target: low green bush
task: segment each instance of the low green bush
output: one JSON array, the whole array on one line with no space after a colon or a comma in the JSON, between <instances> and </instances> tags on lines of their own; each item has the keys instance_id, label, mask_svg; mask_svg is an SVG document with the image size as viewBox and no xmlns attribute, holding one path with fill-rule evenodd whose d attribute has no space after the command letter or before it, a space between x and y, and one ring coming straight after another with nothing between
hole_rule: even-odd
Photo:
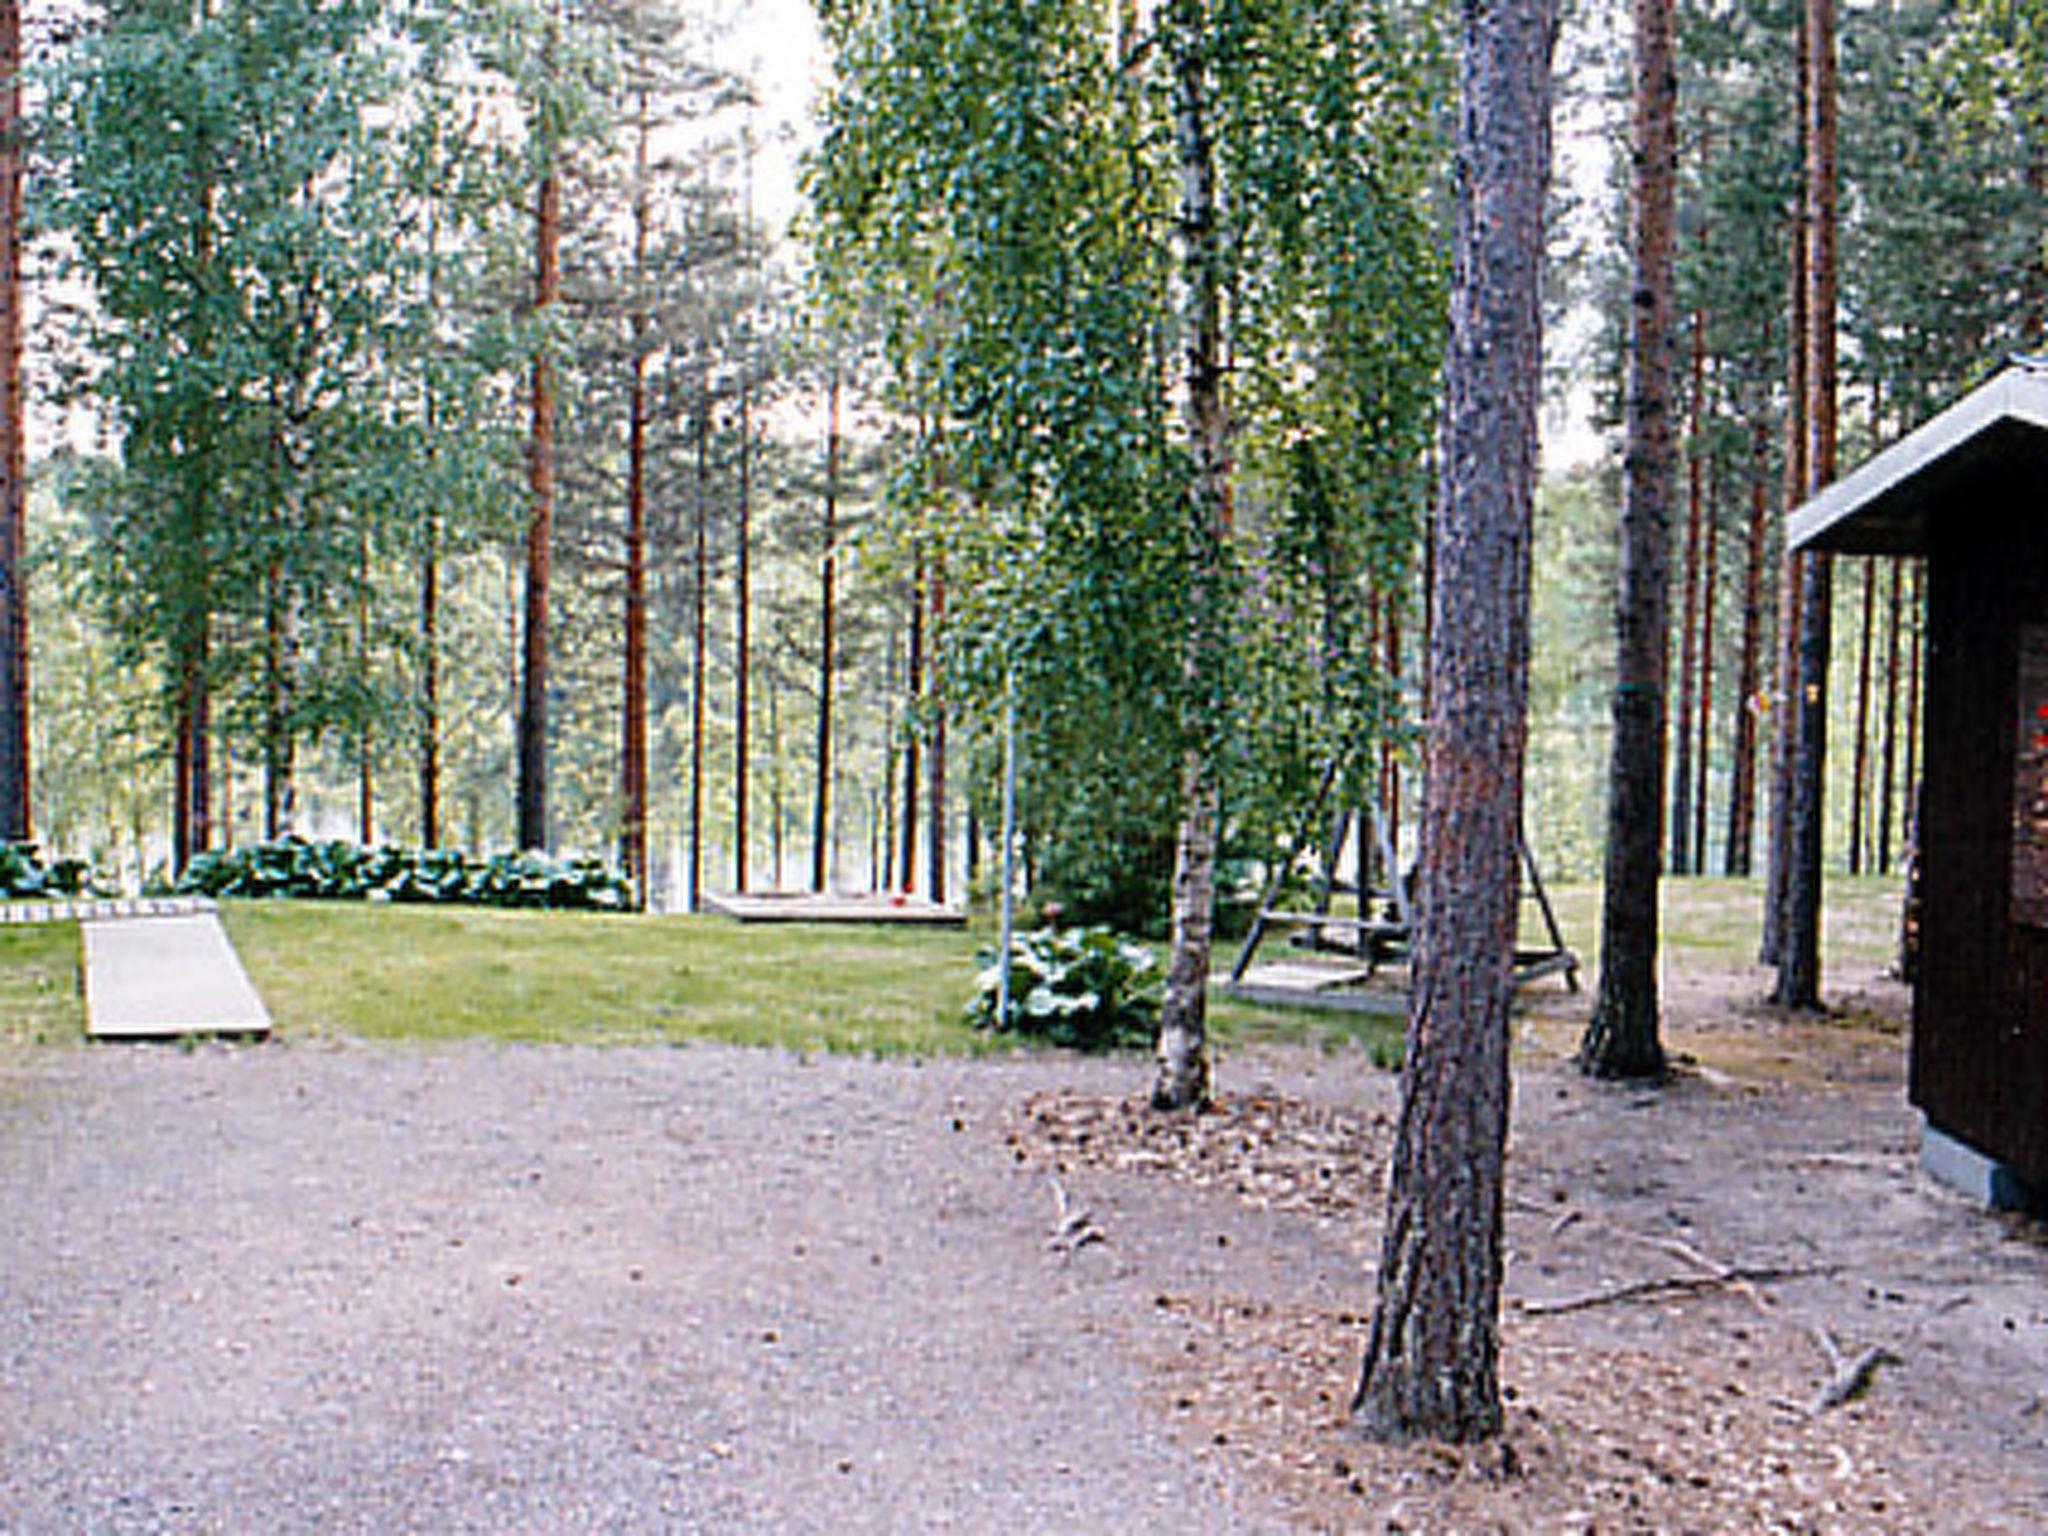
<instances>
[{"instance_id":1,"label":"low green bush","mask_svg":"<svg viewBox=\"0 0 2048 1536\"><path fill-rule=\"evenodd\" d=\"M976 993L966 1012L977 1028L1028 1035L1070 1048L1101 1050L1149 1040L1156 1023L1164 977L1151 950L1101 926L1082 928L1043 928L1013 937L1008 1017L1000 1017L1000 969L996 952L983 952Z\"/></svg>"},{"instance_id":2,"label":"low green bush","mask_svg":"<svg viewBox=\"0 0 2048 1536\"><path fill-rule=\"evenodd\" d=\"M594 859L563 860L536 853L503 853L484 858L449 849L418 850L386 845L367 847L339 840L315 842L291 837L239 848L201 853L190 862L176 884L177 892L222 897L385 900L394 902L548 909L626 910L632 903L629 882Z\"/></svg>"},{"instance_id":3,"label":"low green bush","mask_svg":"<svg viewBox=\"0 0 2048 1536\"><path fill-rule=\"evenodd\" d=\"M0 843L0 898L12 900L77 896L88 893L93 887L87 863L77 859L60 859L46 865L34 843Z\"/></svg>"}]
</instances>

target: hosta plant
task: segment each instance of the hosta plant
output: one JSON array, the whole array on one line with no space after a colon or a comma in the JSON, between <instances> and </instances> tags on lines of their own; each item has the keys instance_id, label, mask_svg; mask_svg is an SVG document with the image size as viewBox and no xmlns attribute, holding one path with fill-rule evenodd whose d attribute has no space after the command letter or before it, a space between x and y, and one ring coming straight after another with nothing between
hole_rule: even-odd
<instances>
[{"instance_id":1,"label":"hosta plant","mask_svg":"<svg viewBox=\"0 0 2048 1536\"><path fill-rule=\"evenodd\" d=\"M1149 1040L1156 1020L1164 977L1151 950L1098 925L1085 928L1043 928L1012 938L1009 1013L999 1019L1000 969L996 952L984 952L975 996L967 1011L978 1028L1018 1033L1072 1048L1099 1050Z\"/></svg>"}]
</instances>

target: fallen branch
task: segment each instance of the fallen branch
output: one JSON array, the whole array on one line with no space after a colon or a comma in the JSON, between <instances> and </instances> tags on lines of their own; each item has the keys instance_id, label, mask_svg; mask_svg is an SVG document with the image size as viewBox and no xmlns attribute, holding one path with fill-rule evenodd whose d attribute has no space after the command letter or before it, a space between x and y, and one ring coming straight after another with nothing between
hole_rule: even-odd
<instances>
[{"instance_id":1,"label":"fallen branch","mask_svg":"<svg viewBox=\"0 0 2048 1536\"><path fill-rule=\"evenodd\" d=\"M1880 1364L1899 1365L1903 1363L1899 1356L1884 1346L1872 1346L1839 1365L1835 1373L1806 1406L1806 1417L1812 1418L1855 1399L1867 1390Z\"/></svg>"},{"instance_id":2,"label":"fallen branch","mask_svg":"<svg viewBox=\"0 0 2048 1536\"><path fill-rule=\"evenodd\" d=\"M1679 1296L1697 1295L1719 1290L1738 1290L1759 1282L1769 1282L1808 1277L1832 1272L1839 1266L1825 1265L1797 1266L1765 1265L1728 1267L1704 1274L1659 1277L1595 1292L1549 1301L1522 1300L1517 1304L1524 1316L1539 1317L1561 1315L1613 1305Z\"/></svg>"},{"instance_id":3,"label":"fallen branch","mask_svg":"<svg viewBox=\"0 0 2048 1536\"><path fill-rule=\"evenodd\" d=\"M1107 1243L1107 1236L1096 1223L1087 1207L1073 1207L1065 1188L1057 1177L1048 1175L1057 1210L1056 1227L1046 1246L1068 1258L1076 1251L1093 1243Z\"/></svg>"}]
</instances>

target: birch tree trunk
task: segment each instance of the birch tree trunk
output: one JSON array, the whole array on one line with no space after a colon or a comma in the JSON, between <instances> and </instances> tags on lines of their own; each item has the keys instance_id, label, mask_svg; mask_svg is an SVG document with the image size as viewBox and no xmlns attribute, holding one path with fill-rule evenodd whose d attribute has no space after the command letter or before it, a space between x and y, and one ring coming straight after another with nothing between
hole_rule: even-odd
<instances>
[{"instance_id":1,"label":"birch tree trunk","mask_svg":"<svg viewBox=\"0 0 2048 1536\"><path fill-rule=\"evenodd\" d=\"M1175 146L1180 175L1179 266L1183 417L1193 469L1189 492L1191 524L1190 625L1184 678L1190 693L1191 730L1183 758L1172 904L1172 941L1157 1041L1158 1071L1151 1104L1162 1111L1198 1108L1210 1097L1210 1073L1206 1037L1206 991L1212 944L1218 798L1210 747L1221 645L1213 611L1220 592L1224 544L1230 521L1229 444L1221 368L1223 257L1207 58L1207 8L1198 0L1176 0L1167 19L1172 75Z\"/></svg>"},{"instance_id":2,"label":"birch tree trunk","mask_svg":"<svg viewBox=\"0 0 2048 1536\"><path fill-rule=\"evenodd\" d=\"M1529 546L1539 388L1544 195L1549 161L1550 57L1557 15L1548 0L1466 1L1455 161L1456 191L1442 492L1436 515L1429 702L1418 916L1403 1084L1373 1322L1353 1413L1374 1438L1468 1441L1497 1434L1501 1423L1498 1370L1504 1151L1508 1109L1508 1020L1519 887L1517 855L1526 728Z\"/></svg>"}]
</instances>

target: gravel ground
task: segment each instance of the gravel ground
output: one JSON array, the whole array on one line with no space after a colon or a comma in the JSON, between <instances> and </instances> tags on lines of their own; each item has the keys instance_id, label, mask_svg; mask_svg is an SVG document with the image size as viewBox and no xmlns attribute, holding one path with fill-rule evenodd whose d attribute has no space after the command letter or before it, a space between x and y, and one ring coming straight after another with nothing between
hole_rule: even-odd
<instances>
[{"instance_id":1,"label":"gravel ground","mask_svg":"<svg viewBox=\"0 0 2048 1536\"><path fill-rule=\"evenodd\" d=\"M1001 1117L1037 1088L1131 1089L1133 1065L1052 1060L880 1063L716 1049L394 1049L279 1044L252 1049L109 1048L0 1057L0 1532L147 1531L1237 1531L1279 1528L1163 1423L1146 1364L1172 1325L1153 1304L1161 1269L1206 1288L1285 1258L1214 1249L1189 1261L1138 1262L1128 1248L1048 1249L1055 1204L1043 1172L1020 1165L999 1132Z\"/></svg>"}]
</instances>

